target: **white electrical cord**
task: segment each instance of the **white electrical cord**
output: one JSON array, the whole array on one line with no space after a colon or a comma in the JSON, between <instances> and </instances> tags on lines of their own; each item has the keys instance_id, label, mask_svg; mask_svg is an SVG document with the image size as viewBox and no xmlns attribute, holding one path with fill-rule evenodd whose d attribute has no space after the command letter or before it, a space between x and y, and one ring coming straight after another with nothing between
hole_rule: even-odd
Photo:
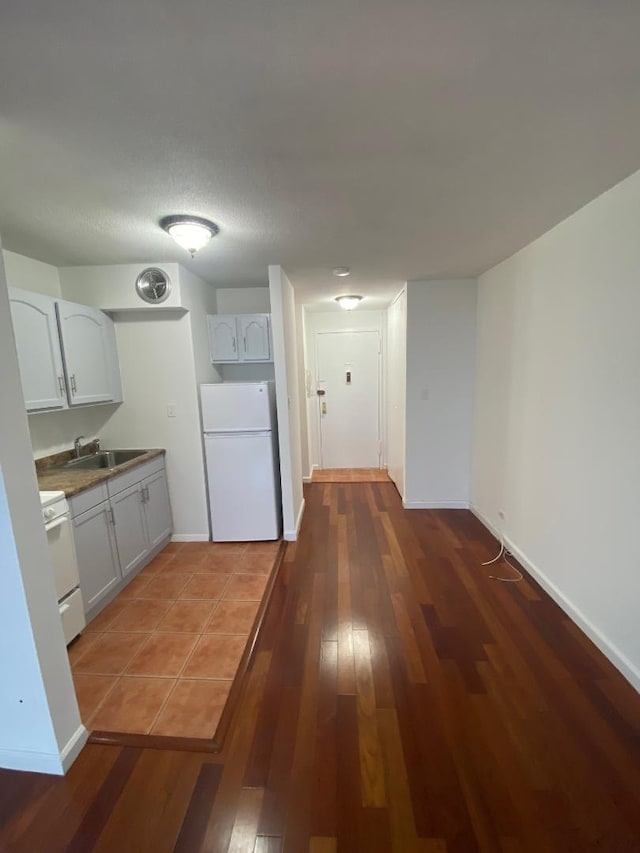
<instances>
[{"instance_id":1,"label":"white electrical cord","mask_svg":"<svg viewBox=\"0 0 640 853\"><path fill-rule=\"evenodd\" d=\"M513 578L509 578L492 575L488 575L490 579L494 579L503 582L510 582L515 583L523 580L523 574L513 563L509 561L508 557L513 555L509 550L505 548L504 541L501 540L499 553L492 559L481 564L483 566L487 566L496 563L502 559L507 564L517 573L518 577Z\"/></svg>"}]
</instances>

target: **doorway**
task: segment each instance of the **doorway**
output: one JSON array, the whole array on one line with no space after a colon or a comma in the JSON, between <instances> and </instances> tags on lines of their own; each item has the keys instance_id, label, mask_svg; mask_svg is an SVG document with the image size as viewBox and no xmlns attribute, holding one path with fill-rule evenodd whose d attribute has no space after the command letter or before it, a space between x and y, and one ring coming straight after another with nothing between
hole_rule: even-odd
<instances>
[{"instance_id":1,"label":"doorway","mask_svg":"<svg viewBox=\"0 0 640 853\"><path fill-rule=\"evenodd\" d=\"M381 355L379 331L339 331L335 332L318 332L316 338L317 396L321 469L366 469L380 468L382 451L380 415Z\"/></svg>"}]
</instances>

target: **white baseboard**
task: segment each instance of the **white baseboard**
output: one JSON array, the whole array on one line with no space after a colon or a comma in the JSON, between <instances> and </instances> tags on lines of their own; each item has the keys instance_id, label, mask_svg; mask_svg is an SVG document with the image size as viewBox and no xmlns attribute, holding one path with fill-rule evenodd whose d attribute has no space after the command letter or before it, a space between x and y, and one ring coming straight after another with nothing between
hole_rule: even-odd
<instances>
[{"instance_id":1,"label":"white baseboard","mask_svg":"<svg viewBox=\"0 0 640 853\"><path fill-rule=\"evenodd\" d=\"M61 753L61 758L63 770L66 773L76 759L89 738L89 733L85 727L81 724L72 737L63 749Z\"/></svg>"},{"instance_id":2,"label":"white baseboard","mask_svg":"<svg viewBox=\"0 0 640 853\"><path fill-rule=\"evenodd\" d=\"M47 773L52 776L63 776L71 766L78 756L82 748L89 738L89 733L82 724L76 730L60 754L56 752L34 752L24 749L0 749L0 766L8 770L23 770L29 773Z\"/></svg>"},{"instance_id":3,"label":"white baseboard","mask_svg":"<svg viewBox=\"0 0 640 853\"><path fill-rule=\"evenodd\" d=\"M63 775L70 767L88 740L89 734L84 726L80 725L60 754L56 753L47 753L24 750L14 750L0 749L0 767L7 769L31 772L43 773L51 775Z\"/></svg>"},{"instance_id":4,"label":"white baseboard","mask_svg":"<svg viewBox=\"0 0 640 853\"><path fill-rule=\"evenodd\" d=\"M303 476L303 483L308 483L312 482L313 472L319 468L320 467L316 464L312 465L311 470L308 476Z\"/></svg>"},{"instance_id":5,"label":"white baseboard","mask_svg":"<svg viewBox=\"0 0 640 853\"><path fill-rule=\"evenodd\" d=\"M532 562L510 538L505 535L503 540L506 548L512 553L517 560L572 620L591 640L639 693L640 691L640 670L583 614L547 576L541 569ZM496 538L500 539L500 533L495 528L476 507L470 506L471 511Z\"/></svg>"},{"instance_id":6,"label":"white baseboard","mask_svg":"<svg viewBox=\"0 0 640 853\"><path fill-rule=\"evenodd\" d=\"M48 753L34 752L23 750L16 750L0 749L0 767L6 769L42 773L53 775L64 775L64 770L59 753Z\"/></svg>"},{"instance_id":7,"label":"white baseboard","mask_svg":"<svg viewBox=\"0 0 640 853\"><path fill-rule=\"evenodd\" d=\"M403 499L402 504L404 509L469 509L469 505L468 501L453 500L431 501L408 501Z\"/></svg>"},{"instance_id":8,"label":"white baseboard","mask_svg":"<svg viewBox=\"0 0 640 853\"><path fill-rule=\"evenodd\" d=\"M297 540L300 529L305 508L305 500L303 499L301 503L300 508L296 522L296 527L294 531L288 530L290 531L285 530L283 534L283 538L287 541L295 541Z\"/></svg>"},{"instance_id":9,"label":"white baseboard","mask_svg":"<svg viewBox=\"0 0 640 853\"><path fill-rule=\"evenodd\" d=\"M173 534L171 538L172 542L182 543L187 542L206 542L210 540L209 534Z\"/></svg>"},{"instance_id":10,"label":"white baseboard","mask_svg":"<svg viewBox=\"0 0 640 853\"><path fill-rule=\"evenodd\" d=\"M496 539L500 540L501 536L500 532L484 515L477 507L472 504L470 504L469 508L471 512L492 534Z\"/></svg>"}]
</instances>

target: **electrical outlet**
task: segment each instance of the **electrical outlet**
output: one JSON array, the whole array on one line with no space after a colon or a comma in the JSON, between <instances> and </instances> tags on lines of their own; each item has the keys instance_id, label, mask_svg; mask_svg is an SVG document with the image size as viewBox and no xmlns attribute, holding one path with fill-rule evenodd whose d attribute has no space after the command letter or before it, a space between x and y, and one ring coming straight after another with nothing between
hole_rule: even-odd
<instances>
[{"instance_id":1,"label":"electrical outlet","mask_svg":"<svg viewBox=\"0 0 640 853\"><path fill-rule=\"evenodd\" d=\"M498 513L499 518L504 521L505 518L505 514L504 510L499 510Z\"/></svg>"},{"instance_id":2,"label":"electrical outlet","mask_svg":"<svg viewBox=\"0 0 640 853\"><path fill-rule=\"evenodd\" d=\"M168 405L167 408L167 417L169 418L173 418L177 417L177 407L174 405Z\"/></svg>"}]
</instances>

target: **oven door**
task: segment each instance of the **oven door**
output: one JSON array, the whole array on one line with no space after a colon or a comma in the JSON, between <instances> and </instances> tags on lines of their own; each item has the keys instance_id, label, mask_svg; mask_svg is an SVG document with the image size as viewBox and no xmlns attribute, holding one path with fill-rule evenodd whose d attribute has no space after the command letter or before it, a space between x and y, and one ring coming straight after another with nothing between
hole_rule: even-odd
<instances>
[{"instance_id":1,"label":"oven door","mask_svg":"<svg viewBox=\"0 0 640 853\"><path fill-rule=\"evenodd\" d=\"M79 580L75 548L72 533L71 521L69 515L63 515L45 525L49 547L50 556L53 567L57 597L58 601L64 598L75 588L79 586Z\"/></svg>"}]
</instances>

